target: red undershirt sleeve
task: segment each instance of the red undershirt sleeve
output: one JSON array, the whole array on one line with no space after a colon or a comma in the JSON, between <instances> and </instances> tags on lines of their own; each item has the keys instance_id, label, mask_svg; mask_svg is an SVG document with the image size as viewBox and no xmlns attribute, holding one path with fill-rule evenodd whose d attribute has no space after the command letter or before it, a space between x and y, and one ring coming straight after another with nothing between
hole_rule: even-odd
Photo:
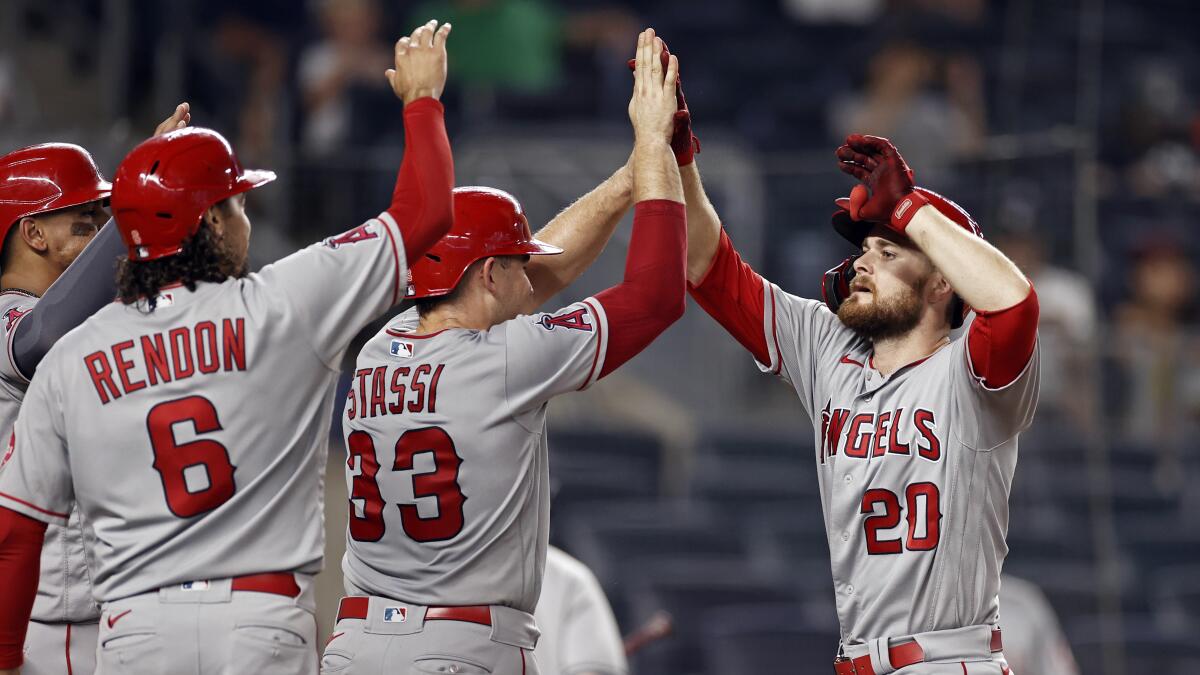
<instances>
[{"instance_id":1,"label":"red undershirt sleeve","mask_svg":"<svg viewBox=\"0 0 1200 675\"><path fill-rule=\"evenodd\" d=\"M18 668L21 664L23 648L29 620L38 587L40 559L46 524L6 508L0 507L0 597L4 598L0 605L0 669Z\"/></svg>"},{"instance_id":2,"label":"red undershirt sleeve","mask_svg":"<svg viewBox=\"0 0 1200 675\"><path fill-rule=\"evenodd\" d=\"M1039 308L1036 292L1031 285L1028 295L1019 303L1006 309L989 312L978 312L968 331L967 345L973 374L989 389L998 389L1013 383L1026 368L1034 352L1036 342Z\"/></svg>"},{"instance_id":3,"label":"red undershirt sleeve","mask_svg":"<svg viewBox=\"0 0 1200 675\"><path fill-rule=\"evenodd\" d=\"M691 295L702 308L719 323L762 364L772 364L764 328L764 293L765 283L762 277L740 258L726 232L722 229L718 247L709 270L698 284L688 286Z\"/></svg>"},{"instance_id":4,"label":"red undershirt sleeve","mask_svg":"<svg viewBox=\"0 0 1200 675\"><path fill-rule=\"evenodd\" d=\"M627 256L624 278L620 284L600 292L595 297L604 307L609 329L607 350L599 377L604 377L644 349L683 314L685 307L686 259L686 212L684 204L668 200L647 200L635 204L633 231Z\"/></svg>"},{"instance_id":5,"label":"red undershirt sleeve","mask_svg":"<svg viewBox=\"0 0 1200 675\"><path fill-rule=\"evenodd\" d=\"M454 165L444 120L444 108L439 101L429 97L416 100L406 105L403 112L406 146L391 203L387 211L401 228L407 260L410 266L448 232L453 222L453 209Z\"/></svg>"}]
</instances>

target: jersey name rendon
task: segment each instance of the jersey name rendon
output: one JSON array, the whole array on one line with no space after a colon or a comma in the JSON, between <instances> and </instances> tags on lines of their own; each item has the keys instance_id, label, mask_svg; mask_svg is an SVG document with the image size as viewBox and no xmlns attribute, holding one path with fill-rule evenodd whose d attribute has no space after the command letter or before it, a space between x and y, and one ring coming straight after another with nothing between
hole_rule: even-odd
<instances>
[{"instance_id":1,"label":"jersey name rendon","mask_svg":"<svg viewBox=\"0 0 1200 675\"><path fill-rule=\"evenodd\" d=\"M221 371L246 371L246 357L244 317L221 319L219 327L216 322L205 320L194 325L174 328L168 331L145 335L113 344L109 348L86 355L83 360L102 404L106 404L124 395L161 384L189 378L196 374L209 374Z\"/></svg>"},{"instance_id":2,"label":"jersey name rendon","mask_svg":"<svg viewBox=\"0 0 1200 675\"><path fill-rule=\"evenodd\" d=\"M821 414L821 431L822 447L820 462L825 463L826 458L837 454L840 446L845 457L862 459L887 455L911 455L914 443L917 456L935 462L941 459L941 443L935 433L937 427L935 412L920 407L909 413L902 407L892 411L853 413L851 409L842 408L832 409L832 401L828 401ZM901 438L910 439L902 443Z\"/></svg>"}]
</instances>

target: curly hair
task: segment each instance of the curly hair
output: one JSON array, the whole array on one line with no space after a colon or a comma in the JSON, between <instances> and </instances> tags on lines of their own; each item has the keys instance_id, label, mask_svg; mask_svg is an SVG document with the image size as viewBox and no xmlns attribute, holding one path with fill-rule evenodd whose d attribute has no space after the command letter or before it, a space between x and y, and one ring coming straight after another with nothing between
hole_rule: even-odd
<instances>
[{"instance_id":1,"label":"curly hair","mask_svg":"<svg viewBox=\"0 0 1200 675\"><path fill-rule=\"evenodd\" d=\"M232 276L237 278L246 274L246 269L231 269L233 264L217 237L207 223L202 222L196 233L183 241L181 252L168 257L147 261L132 261L125 257L119 259L117 273L118 296L123 304L133 304L144 298L148 301L150 311L154 309L158 295L163 287L181 282L189 291L194 291L198 282L221 282Z\"/></svg>"}]
</instances>

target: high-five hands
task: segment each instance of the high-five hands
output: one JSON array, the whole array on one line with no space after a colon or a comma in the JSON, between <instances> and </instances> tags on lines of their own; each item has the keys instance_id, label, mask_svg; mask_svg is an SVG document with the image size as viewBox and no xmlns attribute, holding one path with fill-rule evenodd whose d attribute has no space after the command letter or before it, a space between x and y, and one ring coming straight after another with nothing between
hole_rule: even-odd
<instances>
[{"instance_id":1,"label":"high-five hands","mask_svg":"<svg viewBox=\"0 0 1200 675\"><path fill-rule=\"evenodd\" d=\"M159 136L172 131L185 128L191 122L190 108L190 104L186 102L181 102L175 109L172 114L157 126L153 136Z\"/></svg>"},{"instance_id":2,"label":"high-five hands","mask_svg":"<svg viewBox=\"0 0 1200 675\"><path fill-rule=\"evenodd\" d=\"M667 59L665 69L662 57L664 48L662 40L656 37L653 29L647 29L639 35L634 72L635 83L628 111L637 142L656 139L669 143L674 132L675 114L677 110L676 85L678 74L678 59L672 55Z\"/></svg>"},{"instance_id":3,"label":"high-five hands","mask_svg":"<svg viewBox=\"0 0 1200 675\"><path fill-rule=\"evenodd\" d=\"M414 30L410 36L400 38L395 45L395 55L394 68L387 70L385 74L396 96L407 104L419 98L428 97L439 99L445 85L447 74L447 57L445 44L452 27L448 22L438 26L438 20L431 20Z\"/></svg>"}]
</instances>

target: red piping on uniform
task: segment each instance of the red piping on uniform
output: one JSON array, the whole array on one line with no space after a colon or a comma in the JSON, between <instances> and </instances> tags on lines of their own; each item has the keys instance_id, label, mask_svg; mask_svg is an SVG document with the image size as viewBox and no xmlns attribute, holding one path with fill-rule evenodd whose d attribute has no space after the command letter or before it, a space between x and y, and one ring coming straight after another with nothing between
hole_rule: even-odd
<instances>
[{"instance_id":1,"label":"red piping on uniform","mask_svg":"<svg viewBox=\"0 0 1200 675\"><path fill-rule=\"evenodd\" d=\"M3 492L0 492L0 497L6 498L35 510L43 514L63 519L68 519L68 514L59 513L42 508Z\"/></svg>"},{"instance_id":2,"label":"red piping on uniform","mask_svg":"<svg viewBox=\"0 0 1200 675\"><path fill-rule=\"evenodd\" d=\"M783 363L783 359L778 340L777 333L777 308L775 294L775 288L772 284L770 288L771 293L772 313L772 338L775 348L776 359L778 361L774 370L774 374L778 375L781 371Z\"/></svg>"},{"instance_id":3,"label":"red piping on uniform","mask_svg":"<svg viewBox=\"0 0 1200 675\"><path fill-rule=\"evenodd\" d=\"M586 300L583 302L591 311L596 320L597 328L596 349L592 364L587 377L578 390L582 390L591 382L600 358L603 341L603 330L602 321L599 314L591 303Z\"/></svg>"},{"instance_id":4,"label":"red piping on uniform","mask_svg":"<svg viewBox=\"0 0 1200 675\"><path fill-rule=\"evenodd\" d=\"M393 254L394 270L394 284L392 305L396 304L399 298L400 282L400 266L398 252L398 248L395 241L395 235L392 233L391 228L386 221L380 219L381 224L387 234L391 250Z\"/></svg>"},{"instance_id":5,"label":"red piping on uniform","mask_svg":"<svg viewBox=\"0 0 1200 675\"><path fill-rule=\"evenodd\" d=\"M72 626L68 623L66 627L66 655L67 675L73 675L71 659L71 651L70 647L71 637L71 630Z\"/></svg>"},{"instance_id":6,"label":"red piping on uniform","mask_svg":"<svg viewBox=\"0 0 1200 675\"><path fill-rule=\"evenodd\" d=\"M519 649L521 655L522 665L522 675L525 675L526 671L526 662L525 658L524 649Z\"/></svg>"},{"instance_id":7,"label":"red piping on uniform","mask_svg":"<svg viewBox=\"0 0 1200 675\"><path fill-rule=\"evenodd\" d=\"M423 334L416 334L406 333L389 329L385 331L388 335L399 338L408 339L425 339L434 337L450 329L446 328L431 333Z\"/></svg>"}]
</instances>

